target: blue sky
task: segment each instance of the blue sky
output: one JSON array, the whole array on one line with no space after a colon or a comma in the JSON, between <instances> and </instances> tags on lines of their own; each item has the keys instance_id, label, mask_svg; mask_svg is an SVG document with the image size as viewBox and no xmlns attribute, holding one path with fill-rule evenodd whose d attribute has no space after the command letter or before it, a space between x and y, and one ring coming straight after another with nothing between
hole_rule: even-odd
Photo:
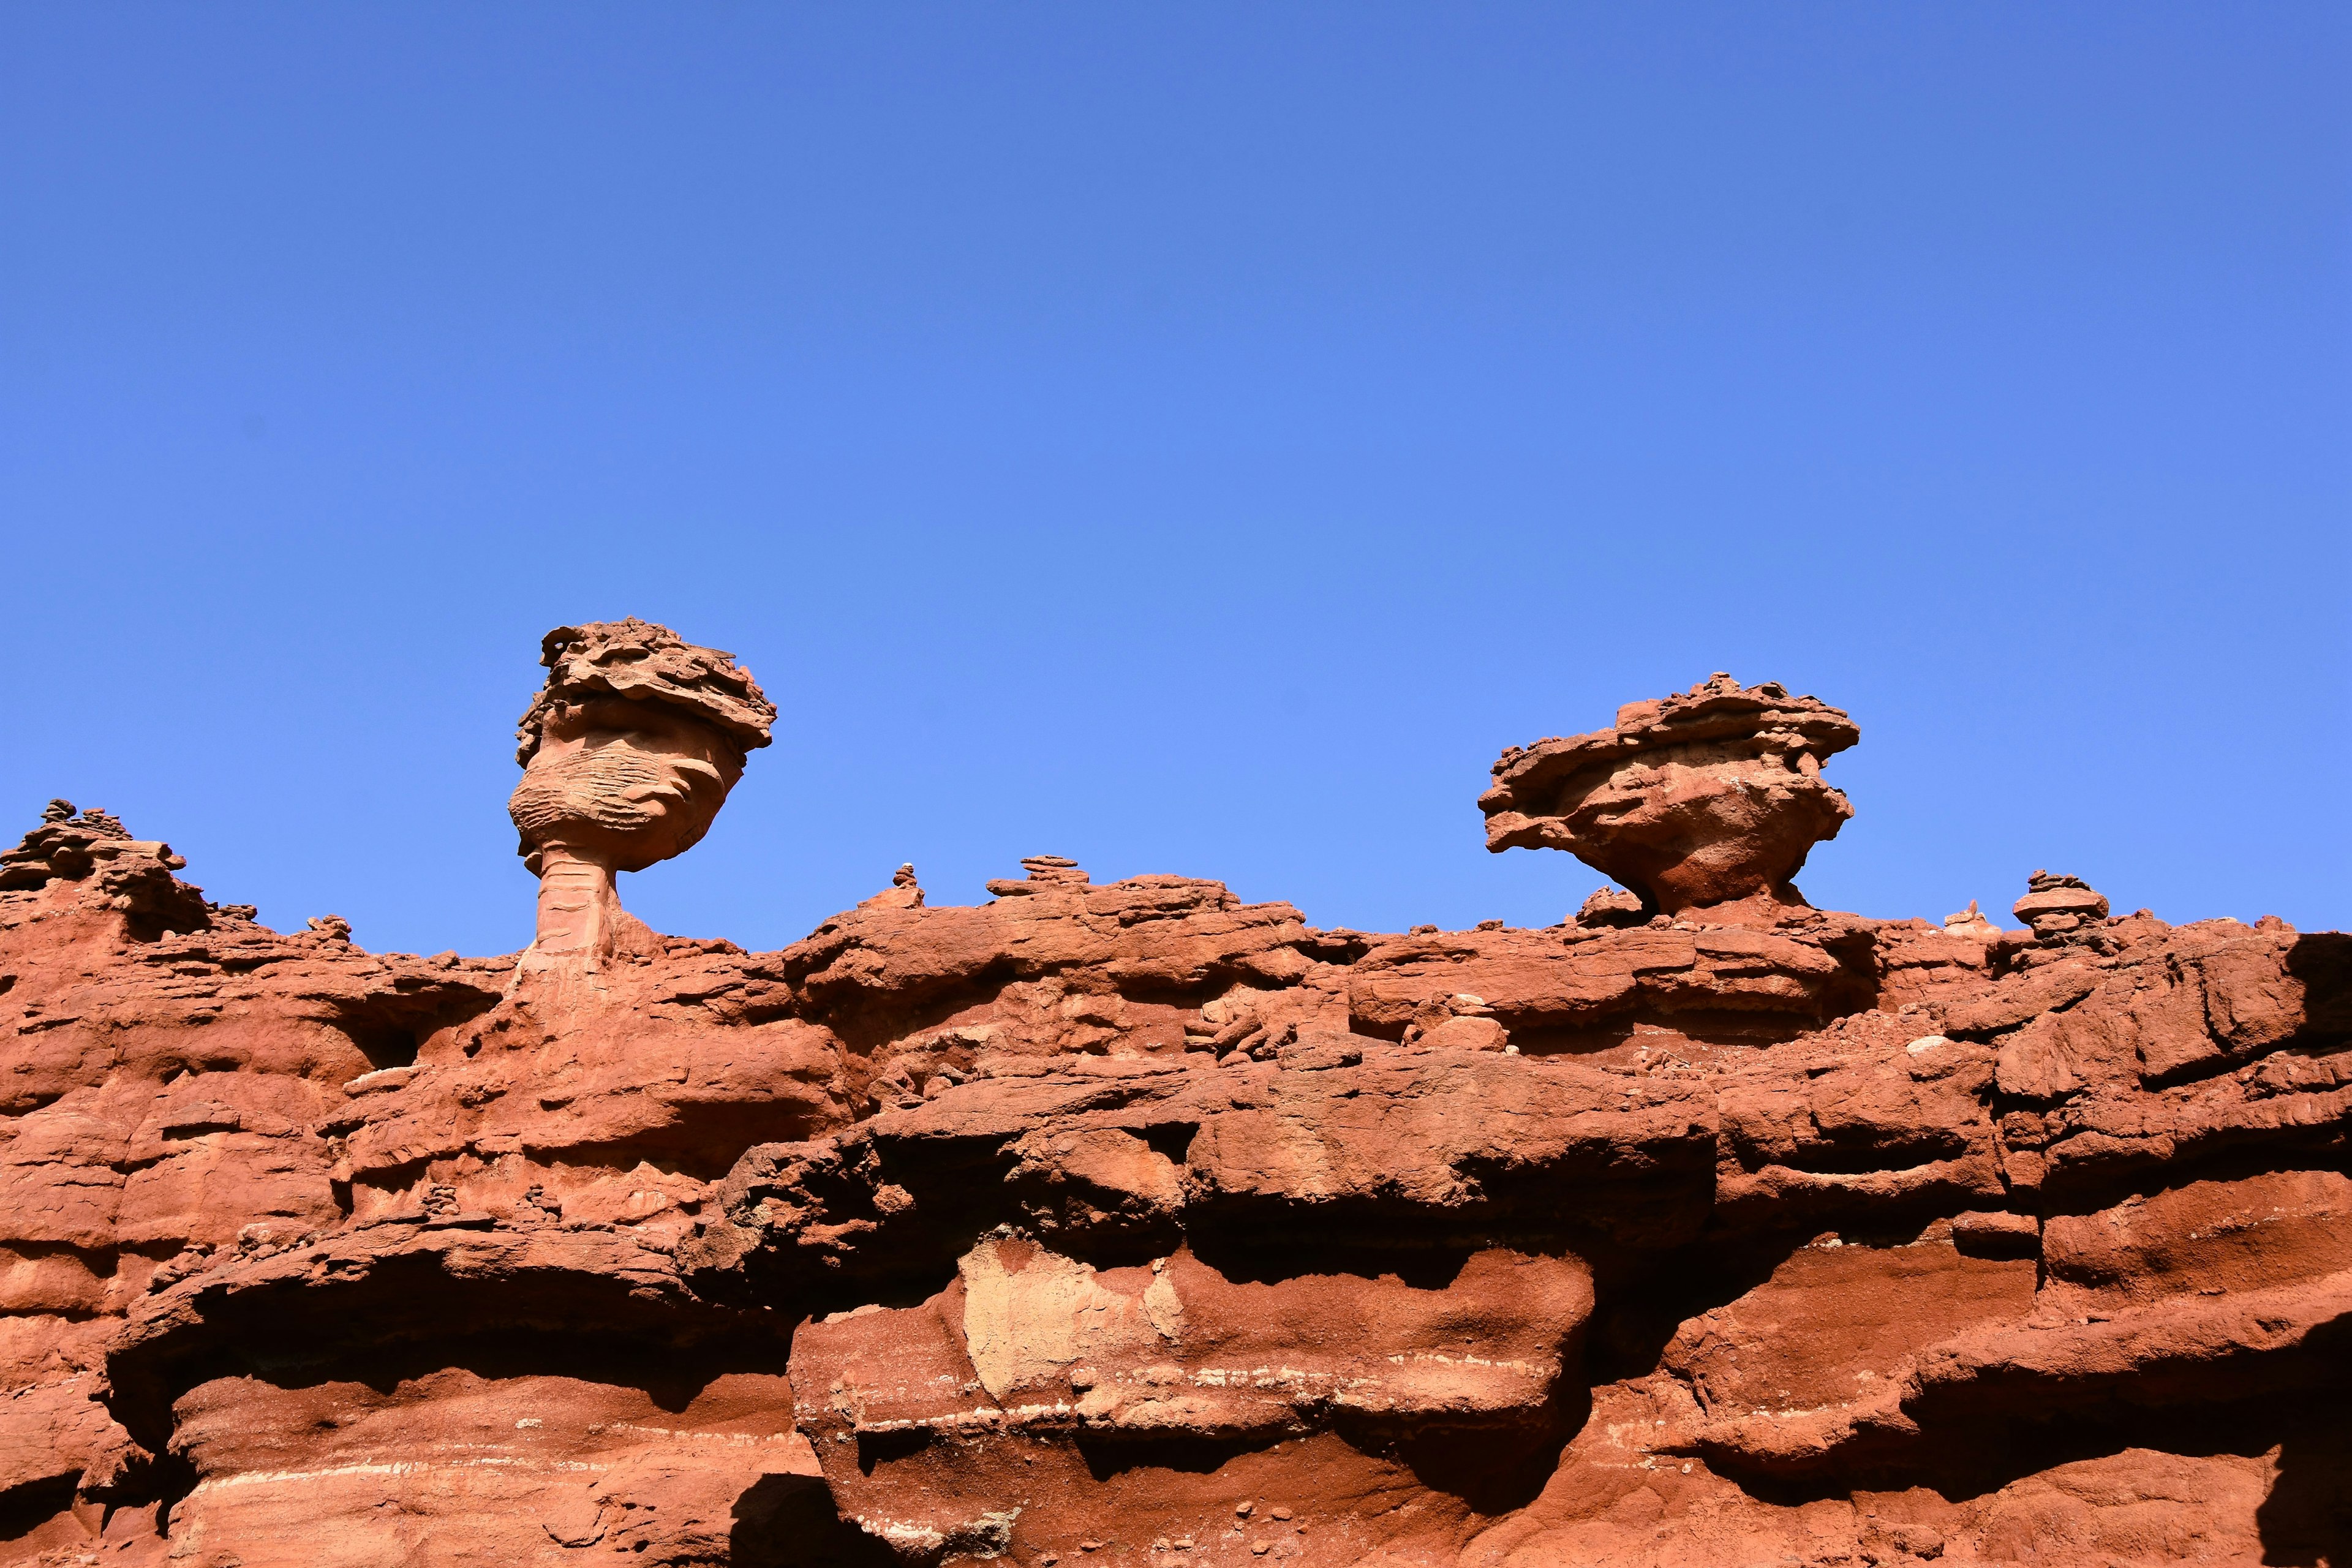
<instances>
[{"instance_id":1,"label":"blue sky","mask_svg":"<svg viewBox=\"0 0 2352 1568\"><path fill-rule=\"evenodd\" d=\"M0 805L25 827L52 794L109 807L190 857L189 878L282 927L338 911L368 947L500 952L528 940L532 892L503 811L541 631L635 613L740 654L783 714L706 844L622 889L657 928L780 946L914 861L934 902L974 902L1025 853L1072 854L1098 878L1174 870L1360 928L1559 920L1600 878L1561 854L1486 855L1474 803L1496 752L1726 669L1847 706L1864 741L1829 767L1859 814L1801 879L1816 902L1888 917L2007 906L2036 867L2083 874L2126 910L2352 924L2346 687L2352 452L2352 10L2323 5L15 6L0 12L0 556L11 638Z\"/></svg>"}]
</instances>

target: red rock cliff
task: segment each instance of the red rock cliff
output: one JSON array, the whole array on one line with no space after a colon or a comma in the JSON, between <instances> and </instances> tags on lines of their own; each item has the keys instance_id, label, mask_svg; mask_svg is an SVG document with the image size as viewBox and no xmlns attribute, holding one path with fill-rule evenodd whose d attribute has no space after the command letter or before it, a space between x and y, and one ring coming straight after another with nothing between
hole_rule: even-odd
<instances>
[{"instance_id":1,"label":"red rock cliff","mask_svg":"<svg viewBox=\"0 0 2352 1568\"><path fill-rule=\"evenodd\" d=\"M619 910L610 872L693 842L773 715L728 658L624 622L554 638L520 823L549 883L533 950L490 960L365 953L337 920L282 936L181 881L170 848L64 803L0 865L0 1006L7 1010L0 1208L0 1562L241 1565L689 1563L1347 1564L2352 1563L2352 1453L2341 1412L2352 1345L2352 940L2221 920L2176 928L2038 872L2009 931L1982 918L1877 921L1810 908L1789 879L1851 810L1820 765L1859 733L1834 708L1723 679L1622 714L1616 730L1506 753L1485 803L1495 843L1564 846L1628 882L1562 926L1389 935L1311 928L1288 904L1244 905L1217 883L1163 875L1104 885L1049 855L973 907L930 904L911 874L781 952L657 937Z\"/></svg>"}]
</instances>

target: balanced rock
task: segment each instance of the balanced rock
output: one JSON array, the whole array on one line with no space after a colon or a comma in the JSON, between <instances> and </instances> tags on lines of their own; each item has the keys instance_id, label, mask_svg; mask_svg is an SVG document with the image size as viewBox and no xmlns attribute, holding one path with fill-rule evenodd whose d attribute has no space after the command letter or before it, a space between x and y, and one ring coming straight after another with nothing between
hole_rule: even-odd
<instances>
[{"instance_id":1,"label":"balanced rock","mask_svg":"<svg viewBox=\"0 0 2352 1568\"><path fill-rule=\"evenodd\" d=\"M1790 906L1803 902L1790 881L1814 844L1834 837L1853 811L1845 797L1819 776L1822 761L1859 741L1859 730L1844 712L1769 681L1747 689L1721 672L1682 694L1623 706L1611 730L1507 749L1493 765L1494 784L1480 799L1490 852L1518 847L1564 848L1638 894L1647 910L1667 914L1757 898Z\"/></svg>"},{"instance_id":2,"label":"balanced rock","mask_svg":"<svg viewBox=\"0 0 2352 1568\"><path fill-rule=\"evenodd\" d=\"M2079 878L2036 869L2029 878L2029 891L2015 903L2011 913L2031 927L2038 940L2047 942L2084 940L2092 925L2108 917L2109 900Z\"/></svg>"},{"instance_id":3,"label":"balanced rock","mask_svg":"<svg viewBox=\"0 0 2352 1568\"><path fill-rule=\"evenodd\" d=\"M509 802L523 857L541 883L537 932L525 966L542 968L571 961L588 969L624 948L643 949L646 933L620 909L614 877L678 855L700 840L741 774L749 750L767 745L776 710L730 653L688 644L668 628L633 619L555 628L543 638L541 661L550 674L520 721L517 756L527 771Z\"/></svg>"}]
</instances>

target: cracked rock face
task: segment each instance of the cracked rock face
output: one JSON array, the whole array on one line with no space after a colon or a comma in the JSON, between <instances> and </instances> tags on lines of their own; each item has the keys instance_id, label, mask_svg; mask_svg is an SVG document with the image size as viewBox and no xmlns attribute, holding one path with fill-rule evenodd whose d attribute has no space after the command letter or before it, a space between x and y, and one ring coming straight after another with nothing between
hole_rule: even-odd
<instances>
[{"instance_id":1,"label":"cracked rock face","mask_svg":"<svg viewBox=\"0 0 2352 1568\"><path fill-rule=\"evenodd\" d=\"M182 880L170 849L62 803L0 867L0 1564L2062 1564L2352 1562L2352 1447L2342 1415L2352 1350L2352 939L2261 923L2116 916L2080 879L2035 873L2010 931L1981 914L1887 921L1810 909L1784 890L1793 865L1844 809L1805 765L1853 739L1844 716L1769 688L1719 687L1630 710L1615 731L1507 755L1499 775L1527 830L1596 847L1649 902L1547 928L1360 933L1176 875L1097 884L1068 858L1040 854L971 905L927 898L911 870L779 952L643 933L602 953L593 985L522 956L371 954L331 916L284 935Z\"/></svg>"}]
</instances>

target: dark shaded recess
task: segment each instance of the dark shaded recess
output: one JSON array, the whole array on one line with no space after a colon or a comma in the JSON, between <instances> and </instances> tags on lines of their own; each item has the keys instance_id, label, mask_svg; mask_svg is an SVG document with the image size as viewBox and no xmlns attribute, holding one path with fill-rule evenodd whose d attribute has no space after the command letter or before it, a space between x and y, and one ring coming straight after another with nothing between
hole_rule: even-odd
<instances>
[{"instance_id":1,"label":"dark shaded recess","mask_svg":"<svg viewBox=\"0 0 2352 1568\"><path fill-rule=\"evenodd\" d=\"M944 1139L896 1141L876 1173L865 1171L862 1158L880 1158L873 1150L847 1149L841 1167L798 1189L799 1201L818 1200L829 1226L861 1220L876 1225L877 1231L856 1244L845 1258L798 1246L789 1239L748 1253L735 1270L700 1270L692 1280L697 1290L720 1299L786 1306L794 1317L839 1310L868 1303L911 1306L934 1295L978 1237L1013 1215L1005 1178L1017 1162L1003 1140ZM879 1183L903 1185L915 1199L912 1208L887 1217L874 1208L868 1176L878 1173Z\"/></svg>"},{"instance_id":2,"label":"dark shaded recess","mask_svg":"<svg viewBox=\"0 0 2352 1568\"><path fill-rule=\"evenodd\" d=\"M2273 1136L2286 1140L2284 1146L2226 1146L2201 1158L2180 1158L2115 1171L2103 1182L2070 1184L2053 1193L2045 1189L2040 1211L2044 1219L2096 1214L2134 1197L2149 1199L2200 1183L2231 1183L2276 1173L2324 1171L2352 1174L2352 1142L2339 1125L2326 1140L2316 1142L2302 1135L2318 1129L2285 1128L2273 1130Z\"/></svg>"},{"instance_id":3,"label":"dark shaded recess","mask_svg":"<svg viewBox=\"0 0 2352 1568\"><path fill-rule=\"evenodd\" d=\"M1955 1503L1983 1497L2023 1478L2063 1465L2139 1448L2192 1458L2257 1457L2279 1448L2278 1475L2255 1517L2264 1563L2309 1568L2352 1563L2352 1436L2340 1414L2340 1398L2314 1390L2312 1398L2263 1397L2200 1405L2153 1409L2126 1405L2041 1416L2025 1410L1967 1429L1933 1432L1933 1463L1895 1473L1855 1469L1796 1478L1729 1475L1751 1499L1784 1508L1850 1497L1854 1488L1923 1484Z\"/></svg>"},{"instance_id":4,"label":"dark shaded recess","mask_svg":"<svg viewBox=\"0 0 2352 1568\"><path fill-rule=\"evenodd\" d=\"M670 1101L665 1105L669 1124L623 1139L574 1144L533 1151L568 1164L592 1164L626 1172L644 1161L660 1169L714 1184L724 1181L744 1152L761 1144L799 1142L819 1131L816 1108L787 1102L766 1103Z\"/></svg>"},{"instance_id":5,"label":"dark shaded recess","mask_svg":"<svg viewBox=\"0 0 2352 1568\"><path fill-rule=\"evenodd\" d=\"M1199 1131L1199 1123L1193 1120L1148 1126L1140 1134L1149 1148L1181 1167L1186 1163L1191 1146Z\"/></svg>"},{"instance_id":6,"label":"dark shaded recess","mask_svg":"<svg viewBox=\"0 0 2352 1568\"><path fill-rule=\"evenodd\" d=\"M1777 1162L1790 1169L1817 1174L1858 1174L1906 1168L1960 1157L1968 1152L1967 1139L1952 1131L1930 1129L1898 1139L1881 1142L1865 1137L1832 1137L1828 1142L1795 1149ZM1868 1205L1874 1212L1889 1206L1882 1198Z\"/></svg>"},{"instance_id":7,"label":"dark shaded recess","mask_svg":"<svg viewBox=\"0 0 2352 1568\"><path fill-rule=\"evenodd\" d=\"M335 1342L336 1338L289 1325L263 1346L216 1345L173 1363L168 1388L175 1394L219 1377L254 1376L281 1388L297 1389L334 1382L357 1383L387 1396L405 1382L455 1368L490 1380L550 1375L638 1389L658 1408L673 1415L683 1411L712 1379L729 1373L784 1373L785 1345L707 1342L680 1349L642 1333L535 1328L526 1322L500 1329L406 1342ZM156 1384L143 1378L135 1407L119 1385L110 1405L144 1446L162 1456L140 1479L140 1500L161 1502L165 1520L199 1479L191 1465L167 1449L169 1405L163 1406L163 1428L152 1429ZM448 1304L419 1304L419 1315L429 1320ZM486 1321L477 1315L455 1320L460 1326ZM518 1316L500 1304L501 1316L510 1323Z\"/></svg>"},{"instance_id":8,"label":"dark shaded recess","mask_svg":"<svg viewBox=\"0 0 2352 1568\"><path fill-rule=\"evenodd\" d=\"M351 1347L325 1355L248 1354L240 1371L287 1390L336 1382L357 1383L387 1396L404 1384L446 1370L465 1370L488 1382L549 1375L637 1390L667 1415L679 1415L718 1376L737 1373L783 1373L782 1353L761 1354L752 1363L709 1344L684 1351L616 1335L488 1330L438 1342ZM207 1376L234 1375L232 1372L212 1371Z\"/></svg>"},{"instance_id":9,"label":"dark shaded recess","mask_svg":"<svg viewBox=\"0 0 2352 1568\"><path fill-rule=\"evenodd\" d=\"M1590 1416L1590 1396L1572 1355L1567 1358L1560 1394L1540 1424L1480 1427L1419 1425L1406 1429L1343 1413L1334 1426L1336 1432L1361 1452L1403 1464L1424 1487L1459 1498L1473 1512L1496 1517L1531 1504L1558 1468L1561 1450Z\"/></svg>"},{"instance_id":10,"label":"dark shaded recess","mask_svg":"<svg viewBox=\"0 0 2352 1568\"><path fill-rule=\"evenodd\" d=\"M1211 1475L1234 1459L1263 1451L1286 1439L1280 1436L1222 1438L1204 1436L1162 1435L1132 1437L1079 1430L1072 1442L1093 1480L1100 1484L1139 1470L1158 1470L1192 1475Z\"/></svg>"},{"instance_id":11,"label":"dark shaded recess","mask_svg":"<svg viewBox=\"0 0 2352 1568\"><path fill-rule=\"evenodd\" d=\"M2232 1180L2276 1170L2352 1169L2352 1123L2341 1119L2305 1125L2224 1129L2210 1137L2176 1139L2170 1150L2054 1166L2045 1177L2040 1194L2044 1214L2097 1212L2136 1194L2145 1195L2205 1180Z\"/></svg>"},{"instance_id":12,"label":"dark shaded recess","mask_svg":"<svg viewBox=\"0 0 2352 1568\"><path fill-rule=\"evenodd\" d=\"M0 1491L0 1543L18 1542L72 1507L77 1478L68 1476L45 1478Z\"/></svg>"},{"instance_id":13,"label":"dark shaded recess","mask_svg":"<svg viewBox=\"0 0 2352 1568\"><path fill-rule=\"evenodd\" d=\"M797 1015L831 1029L851 1052L866 1057L910 1035L941 1026L964 1010L992 1001L1005 986L1024 978L1012 960L999 957L967 973L944 974L927 985L902 982L889 990L877 990L851 980L810 987L807 979L815 965L806 958L788 959L778 966L778 976L800 999ZM824 954L828 962L843 950L833 950Z\"/></svg>"},{"instance_id":14,"label":"dark shaded recess","mask_svg":"<svg viewBox=\"0 0 2352 1568\"><path fill-rule=\"evenodd\" d=\"M881 1542L839 1516L826 1485L816 1478L768 1474L745 1491L733 1504L729 1561L734 1568L894 1568L898 1560Z\"/></svg>"},{"instance_id":15,"label":"dark shaded recess","mask_svg":"<svg viewBox=\"0 0 2352 1568\"><path fill-rule=\"evenodd\" d=\"M128 1343L109 1358L109 1409L139 1443L154 1453L164 1453L172 1427L172 1402L185 1390L217 1377L252 1375L291 1388L348 1378L385 1392L409 1377L452 1366L468 1367L485 1376L559 1375L638 1386L663 1409L675 1413L719 1372L784 1373L791 1325L767 1313L744 1313L678 1298L648 1301L620 1279L559 1271L477 1279L453 1279L431 1257L385 1258L355 1281L287 1279L231 1293L220 1288L202 1292L203 1318L168 1337Z\"/></svg>"},{"instance_id":16,"label":"dark shaded recess","mask_svg":"<svg viewBox=\"0 0 2352 1568\"><path fill-rule=\"evenodd\" d=\"M212 1134L242 1131L242 1120L226 1118L218 1121L194 1121L184 1122L164 1129L160 1135L160 1141L166 1144L188 1142Z\"/></svg>"},{"instance_id":17,"label":"dark shaded recess","mask_svg":"<svg viewBox=\"0 0 2352 1568\"><path fill-rule=\"evenodd\" d=\"M1589 1396L1578 1384L1540 1425L1484 1427L1388 1423L1343 1415L1333 1432L1360 1452L1407 1467L1424 1486L1458 1497L1474 1511L1494 1516L1530 1503L1554 1471L1566 1441L1589 1415ZM1105 1483L1144 1470L1198 1476L1213 1475L1235 1459L1265 1451L1294 1436L1280 1434L1224 1437L1168 1434L1142 1436L1080 1431L1071 1440L1094 1482Z\"/></svg>"},{"instance_id":18,"label":"dark shaded recess","mask_svg":"<svg viewBox=\"0 0 2352 1568\"><path fill-rule=\"evenodd\" d=\"M1616 1245L1658 1253L1698 1237L1714 1208L1717 1141L1710 1131L1693 1136L1667 1136L1582 1148L1566 1157L1532 1165L1470 1157L1457 1163L1456 1171L1485 1194L1486 1228L1543 1233L1577 1239L1580 1247Z\"/></svg>"},{"instance_id":19,"label":"dark shaded recess","mask_svg":"<svg viewBox=\"0 0 2352 1568\"><path fill-rule=\"evenodd\" d=\"M146 945L161 941L167 931L183 936L200 930L210 930L213 923L200 889L173 880L168 891L152 889L139 889L132 896L139 900L124 915L124 933L132 941Z\"/></svg>"},{"instance_id":20,"label":"dark shaded recess","mask_svg":"<svg viewBox=\"0 0 2352 1568\"><path fill-rule=\"evenodd\" d=\"M1986 1259L2038 1259L2041 1253L2040 1237L2035 1234L1973 1231L1965 1233L1955 1232L1953 1241L1956 1250L1965 1257ZM2037 1273L2037 1288L2047 1282L2045 1270Z\"/></svg>"},{"instance_id":21,"label":"dark shaded recess","mask_svg":"<svg viewBox=\"0 0 2352 1568\"><path fill-rule=\"evenodd\" d=\"M348 1037L373 1070L414 1065L423 1043L440 1029L467 1023L497 1006L500 994L463 980L425 982L404 976L393 990L372 993L357 1004L339 1009L331 1023Z\"/></svg>"},{"instance_id":22,"label":"dark shaded recess","mask_svg":"<svg viewBox=\"0 0 2352 1568\"><path fill-rule=\"evenodd\" d=\"M1192 1238L1193 1256L1234 1283L1273 1284L1307 1276L1350 1276L1370 1281L1389 1275L1415 1289L1436 1291L1451 1286L1473 1253L1487 1245L1509 1245L1486 1242L1433 1242L1423 1246L1365 1245L1362 1239L1333 1235L1317 1226L1318 1234L1303 1237L1257 1236L1218 1234Z\"/></svg>"},{"instance_id":23,"label":"dark shaded recess","mask_svg":"<svg viewBox=\"0 0 2352 1568\"><path fill-rule=\"evenodd\" d=\"M164 1452L152 1460L142 1478L143 1498L153 1499L156 1534L168 1537L173 1526L173 1513L200 1480L192 1461L181 1455Z\"/></svg>"},{"instance_id":24,"label":"dark shaded recess","mask_svg":"<svg viewBox=\"0 0 2352 1568\"><path fill-rule=\"evenodd\" d=\"M1181 1227L1171 1220L1149 1223L1092 1226L1083 1229L1059 1228L1041 1232L1041 1239L1055 1251L1102 1269L1140 1267L1173 1253L1185 1240Z\"/></svg>"},{"instance_id":25,"label":"dark shaded recess","mask_svg":"<svg viewBox=\"0 0 2352 1568\"><path fill-rule=\"evenodd\" d=\"M1905 1405L1920 1432L1825 1457L1807 1468L1771 1474L1742 1463L1737 1455L1701 1447L1711 1468L1761 1500L1785 1506L1848 1496L1857 1488L1897 1489L1922 1484L1956 1501L1984 1495L2023 1477L2073 1462L2138 1447L2190 1456L2260 1454L2284 1443L2295 1450L2296 1475L2276 1513L2281 1532L2322 1531L2330 1516L2316 1500L2352 1483L2341 1406L2352 1384L2352 1320L2338 1318L2291 1352L2241 1352L2189 1365L2093 1381L1999 1375L1937 1391Z\"/></svg>"},{"instance_id":26,"label":"dark shaded recess","mask_svg":"<svg viewBox=\"0 0 2352 1568\"><path fill-rule=\"evenodd\" d=\"M1657 1370L1666 1347L1685 1322L1706 1311L1727 1305L1768 1281L1784 1262L1811 1240L1815 1229L1756 1228L1711 1236L1702 1244L1685 1247L1664 1255L1621 1248L1600 1250L1586 1256L1594 1274L1595 1307L1586 1342L1591 1382L1599 1384L1642 1377Z\"/></svg>"},{"instance_id":27,"label":"dark shaded recess","mask_svg":"<svg viewBox=\"0 0 2352 1568\"><path fill-rule=\"evenodd\" d=\"M1838 961L1853 983L1858 985L1866 984L1874 1005L1878 970L1876 952L1878 938L1874 931L1864 927L1843 929L1816 937L1823 949Z\"/></svg>"},{"instance_id":28,"label":"dark shaded recess","mask_svg":"<svg viewBox=\"0 0 2352 1568\"><path fill-rule=\"evenodd\" d=\"M2284 962L2285 970L2305 986L2305 1029L2309 1034L2336 1042L2352 1036L2352 933L2321 932L2298 936L2289 946Z\"/></svg>"},{"instance_id":29,"label":"dark shaded recess","mask_svg":"<svg viewBox=\"0 0 2352 1568\"><path fill-rule=\"evenodd\" d=\"M1710 1166L1703 1184L1694 1181L1639 1201L1613 1190L1600 1194L1570 1179L1548 1194L1533 1180L1495 1200L1443 1208L1412 1207L1371 1197L1305 1205L1275 1198L1225 1199L1192 1205L1185 1213L1185 1237L1195 1256L1235 1281L1273 1282L1305 1275L1394 1276L1420 1289L1441 1289L1454 1279L1471 1254L1496 1247L1543 1257L1572 1253L1587 1260L1621 1255L1658 1258L1700 1229L1713 1173ZM1491 1177L1483 1184L1517 1186Z\"/></svg>"},{"instance_id":30,"label":"dark shaded recess","mask_svg":"<svg viewBox=\"0 0 2352 1568\"><path fill-rule=\"evenodd\" d=\"M1343 928L1309 928L1309 934L1304 939L1288 944L1303 954L1318 961L1344 967L1351 965L1370 952L1378 939L1372 935Z\"/></svg>"},{"instance_id":31,"label":"dark shaded recess","mask_svg":"<svg viewBox=\"0 0 2352 1568\"><path fill-rule=\"evenodd\" d=\"M1664 1011L1652 1007L1584 1026L1513 1025L1509 1040L1526 1058L1595 1054L1632 1045L1638 1025L1675 1029L1700 1046L1766 1047L1798 1039L1852 1012L1863 1011L1864 1005L1799 1012L1714 1010Z\"/></svg>"},{"instance_id":32,"label":"dark shaded recess","mask_svg":"<svg viewBox=\"0 0 2352 1568\"><path fill-rule=\"evenodd\" d=\"M912 1427L897 1430L857 1433L856 1439L857 1467L862 1476L871 1477L877 1466L911 1458L930 1447L935 1434L928 1428Z\"/></svg>"},{"instance_id":33,"label":"dark shaded recess","mask_svg":"<svg viewBox=\"0 0 2352 1568\"><path fill-rule=\"evenodd\" d=\"M353 1021L339 1026L373 1070L415 1065L423 1042L433 1030L392 1024L369 1024Z\"/></svg>"},{"instance_id":34,"label":"dark shaded recess","mask_svg":"<svg viewBox=\"0 0 2352 1568\"><path fill-rule=\"evenodd\" d=\"M2347 1424L2334 1402L2326 1402L2319 1410L2308 1412L2303 1424L2284 1435L2278 1459L2278 1473L2269 1495L2256 1511L2256 1530L2263 1547L2263 1563L2303 1568L2352 1564L2352 1424Z\"/></svg>"}]
</instances>

